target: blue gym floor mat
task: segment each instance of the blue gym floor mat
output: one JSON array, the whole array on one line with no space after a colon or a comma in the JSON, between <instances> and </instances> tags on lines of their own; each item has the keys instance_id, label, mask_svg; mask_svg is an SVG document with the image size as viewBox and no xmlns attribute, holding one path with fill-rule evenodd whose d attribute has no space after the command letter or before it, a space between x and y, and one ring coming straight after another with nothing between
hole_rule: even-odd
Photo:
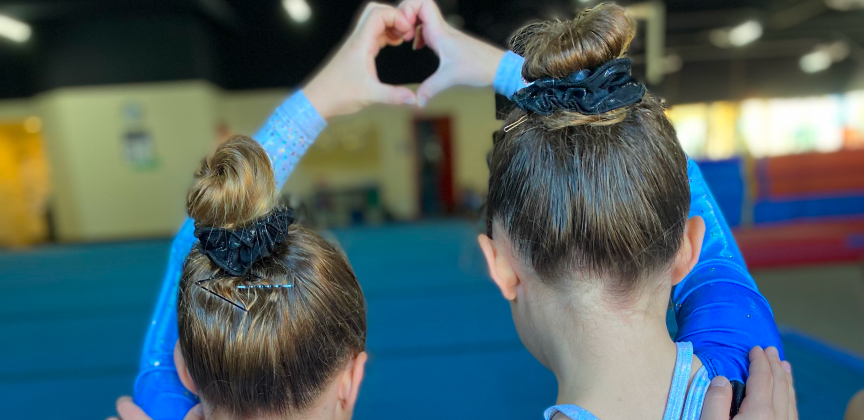
<instances>
[{"instance_id":1,"label":"blue gym floor mat","mask_svg":"<svg viewBox=\"0 0 864 420\"><path fill-rule=\"evenodd\" d=\"M553 404L557 392L554 377L524 350L513 327L509 307L492 283L476 243L477 230L467 222L426 222L340 230L334 233L351 260L367 296L370 362L355 416L356 420L416 418L423 419L469 419L491 416L508 419L541 418L543 408ZM161 281L170 242L165 239L122 243L50 246L34 250L0 253L0 283L5 301L0 307L0 419L102 419L112 414L115 397L131 392L143 338ZM858 388L864 388L864 362L857 356L846 353L792 330L782 330L786 352L795 370L802 419L840 419L847 400Z\"/></svg>"}]
</instances>

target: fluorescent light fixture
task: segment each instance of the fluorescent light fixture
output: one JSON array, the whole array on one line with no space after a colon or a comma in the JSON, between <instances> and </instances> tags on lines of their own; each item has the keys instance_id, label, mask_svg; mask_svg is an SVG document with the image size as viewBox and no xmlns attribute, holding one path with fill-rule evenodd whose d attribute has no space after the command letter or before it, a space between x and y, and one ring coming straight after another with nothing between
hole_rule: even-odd
<instances>
[{"instance_id":1,"label":"fluorescent light fixture","mask_svg":"<svg viewBox=\"0 0 864 420\"><path fill-rule=\"evenodd\" d=\"M814 73L826 70L834 63L845 60L850 55L850 46L842 40L831 43L817 45L814 50L801 57L799 64L802 70L807 73Z\"/></svg>"},{"instance_id":2,"label":"fluorescent light fixture","mask_svg":"<svg viewBox=\"0 0 864 420\"><path fill-rule=\"evenodd\" d=\"M800 68L807 73L814 73L826 70L832 65L832 59L830 53L822 49L818 49L801 57L799 61Z\"/></svg>"},{"instance_id":3,"label":"fluorescent light fixture","mask_svg":"<svg viewBox=\"0 0 864 420\"><path fill-rule=\"evenodd\" d=\"M22 43L28 40L32 33L31 27L25 23L19 21L4 15L0 15L0 36L10 39L16 42Z\"/></svg>"},{"instance_id":4,"label":"fluorescent light fixture","mask_svg":"<svg viewBox=\"0 0 864 420\"><path fill-rule=\"evenodd\" d=\"M864 9L864 0L825 0L826 5L833 9L843 11L848 11L860 9Z\"/></svg>"},{"instance_id":5,"label":"fluorescent light fixture","mask_svg":"<svg viewBox=\"0 0 864 420\"><path fill-rule=\"evenodd\" d=\"M761 37L763 32L762 26L759 22L751 20L743 23L731 29L728 35L730 44L739 47L752 43Z\"/></svg>"},{"instance_id":6,"label":"fluorescent light fixture","mask_svg":"<svg viewBox=\"0 0 864 420\"><path fill-rule=\"evenodd\" d=\"M282 4L292 20L298 23L302 23L307 21L310 19L312 12L311 8L305 0L283 0Z\"/></svg>"}]
</instances>

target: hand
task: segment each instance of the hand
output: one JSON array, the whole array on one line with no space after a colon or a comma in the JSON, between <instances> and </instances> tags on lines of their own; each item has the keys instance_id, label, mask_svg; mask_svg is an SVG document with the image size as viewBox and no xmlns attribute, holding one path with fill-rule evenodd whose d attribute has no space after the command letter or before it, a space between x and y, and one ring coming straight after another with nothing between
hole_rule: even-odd
<instances>
[{"instance_id":1,"label":"hand","mask_svg":"<svg viewBox=\"0 0 864 420\"><path fill-rule=\"evenodd\" d=\"M779 354L776 348L770 347L764 351L758 347L754 347L750 353L750 375L746 383L746 394L738 414L732 420L798 420L796 399L790 363L779 360ZM728 420L732 397L732 388L727 379L723 377L715 377L706 394L701 417L704 420Z\"/></svg>"},{"instance_id":2,"label":"hand","mask_svg":"<svg viewBox=\"0 0 864 420\"><path fill-rule=\"evenodd\" d=\"M132 398L128 396L122 396L117 400L116 405L118 416L108 418L107 420L152 420L146 413L133 402ZM198 404L191 408L184 418L184 420L204 420L202 405Z\"/></svg>"},{"instance_id":3,"label":"hand","mask_svg":"<svg viewBox=\"0 0 864 420\"><path fill-rule=\"evenodd\" d=\"M414 92L407 88L383 84L378 78L375 63L375 58L380 50L387 45L394 46L400 45L414 30L413 26L400 11L393 7L374 3L369 3L362 12L354 29L319 73L307 84L303 90L309 100L322 117L327 118L337 115L353 113L372 103L399 104L413 104L417 102Z\"/></svg>"},{"instance_id":4,"label":"hand","mask_svg":"<svg viewBox=\"0 0 864 420\"><path fill-rule=\"evenodd\" d=\"M437 71L420 85L417 91L418 104L423 107L428 99L453 86L462 85L479 87L493 85L497 68L504 54L503 50L472 37L451 27L444 19L438 7L433 0L405 0L398 6L412 27L423 24L418 35L422 38L414 42L415 49L427 45L436 53L440 61ZM416 35L412 32L405 37L405 41L411 41Z\"/></svg>"}]
</instances>

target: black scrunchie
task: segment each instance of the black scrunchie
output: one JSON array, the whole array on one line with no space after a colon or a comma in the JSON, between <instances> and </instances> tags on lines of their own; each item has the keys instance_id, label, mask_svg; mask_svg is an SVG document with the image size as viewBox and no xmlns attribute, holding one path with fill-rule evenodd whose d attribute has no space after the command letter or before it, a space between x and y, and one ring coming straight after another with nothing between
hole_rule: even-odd
<instances>
[{"instance_id":1,"label":"black scrunchie","mask_svg":"<svg viewBox=\"0 0 864 420\"><path fill-rule=\"evenodd\" d=\"M276 245L285 241L289 226L295 221L293 209L287 207L276 209L244 228L228 230L228 229L203 227L194 229L194 236L199 239L198 249L208 257L213 263L233 276L245 275L250 266L259 259L270 256Z\"/></svg>"},{"instance_id":2,"label":"black scrunchie","mask_svg":"<svg viewBox=\"0 0 864 420\"><path fill-rule=\"evenodd\" d=\"M520 108L525 111L531 111L540 115L550 115L558 109L588 115L598 115L639 102L646 92L645 86L635 80L631 75L631 61L628 57L610 61L593 71L585 69L575 72L564 78L541 78L515 93L510 99Z\"/></svg>"}]
</instances>

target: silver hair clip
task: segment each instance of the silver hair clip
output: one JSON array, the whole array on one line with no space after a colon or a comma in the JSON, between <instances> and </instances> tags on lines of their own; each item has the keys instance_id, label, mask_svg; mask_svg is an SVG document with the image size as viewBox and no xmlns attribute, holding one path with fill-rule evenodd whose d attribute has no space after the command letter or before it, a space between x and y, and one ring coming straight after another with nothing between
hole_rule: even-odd
<instances>
[{"instance_id":1,"label":"silver hair clip","mask_svg":"<svg viewBox=\"0 0 864 420\"><path fill-rule=\"evenodd\" d=\"M202 285L204 283L218 278L207 278L209 279L200 280L195 282L195 285L199 287L213 295L245 312L249 312L246 307L227 298L221 295Z\"/></svg>"},{"instance_id":2,"label":"silver hair clip","mask_svg":"<svg viewBox=\"0 0 864 420\"><path fill-rule=\"evenodd\" d=\"M514 122L504 127L503 130L506 133L525 122L528 118L528 114L522 116Z\"/></svg>"},{"instance_id":3,"label":"silver hair clip","mask_svg":"<svg viewBox=\"0 0 864 420\"><path fill-rule=\"evenodd\" d=\"M219 278L217 278L212 278L196 281L195 285L224 301L246 312L248 312L246 307L239 303L231 300L217 293L202 284ZM269 284L253 284L251 285L237 285L236 289L274 289L283 288L287 289L293 287L293 284L279 284L275 285ZM263 278L255 276L260 280Z\"/></svg>"},{"instance_id":4,"label":"silver hair clip","mask_svg":"<svg viewBox=\"0 0 864 420\"><path fill-rule=\"evenodd\" d=\"M283 288L290 288L294 286L291 284L282 284L274 285L266 284L268 285L259 284L257 285L238 285L236 289L260 289Z\"/></svg>"}]
</instances>

